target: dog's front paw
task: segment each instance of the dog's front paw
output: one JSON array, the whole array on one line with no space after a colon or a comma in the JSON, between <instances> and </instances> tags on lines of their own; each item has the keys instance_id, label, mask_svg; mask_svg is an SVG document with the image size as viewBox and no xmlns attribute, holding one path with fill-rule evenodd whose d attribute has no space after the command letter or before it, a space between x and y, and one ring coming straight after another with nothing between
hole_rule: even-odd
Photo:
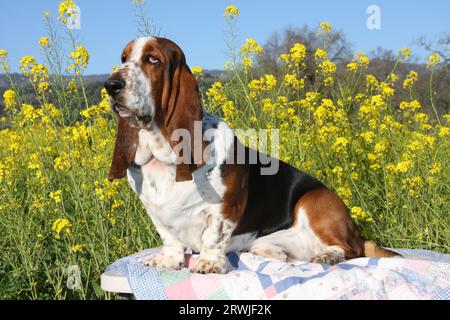
<instances>
[{"instance_id":1,"label":"dog's front paw","mask_svg":"<svg viewBox=\"0 0 450 320\"><path fill-rule=\"evenodd\" d=\"M170 253L162 251L159 253L151 256L147 258L144 262L146 266L177 270L181 269L185 265L185 260L184 253Z\"/></svg>"},{"instance_id":2,"label":"dog's front paw","mask_svg":"<svg viewBox=\"0 0 450 320\"><path fill-rule=\"evenodd\" d=\"M225 257L223 257L216 260L212 260L201 258L198 259L194 267L191 271L197 273L206 274L211 273L222 274L226 273L227 265Z\"/></svg>"}]
</instances>

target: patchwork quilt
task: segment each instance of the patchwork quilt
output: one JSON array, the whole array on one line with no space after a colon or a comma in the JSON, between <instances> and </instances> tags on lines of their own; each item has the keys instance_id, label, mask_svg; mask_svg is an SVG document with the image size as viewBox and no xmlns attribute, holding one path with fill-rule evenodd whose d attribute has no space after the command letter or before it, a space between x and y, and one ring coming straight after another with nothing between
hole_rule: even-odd
<instances>
[{"instance_id":1,"label":"patchwork quilt","mask_svg":"<svg viewBox=\"0 0 450 320\"><path fill-rule=\"evenodd\" d=\"M197 256L188 253L186 267L179 271L173 271L147 267L142 262L145 257L157 253L160 249L149 249L121 259L108 267L107 271L119 272L126 276L136 299L184 299L188 300L229 299L238 300L249 299L253 300L266 299L362 299L366 300L377 299L409 299L446 300L450 299L450 254L441 254L430 251L422 250L394 249L406 258L360 258L347 261L332 266L301 261L290 263L281 262L263 258L250 253L231 253L227 254L228 264L228 273L223 275L211 274L205 275L190 273L188 268L194 264Z\"/></svg>"}]
</instances>

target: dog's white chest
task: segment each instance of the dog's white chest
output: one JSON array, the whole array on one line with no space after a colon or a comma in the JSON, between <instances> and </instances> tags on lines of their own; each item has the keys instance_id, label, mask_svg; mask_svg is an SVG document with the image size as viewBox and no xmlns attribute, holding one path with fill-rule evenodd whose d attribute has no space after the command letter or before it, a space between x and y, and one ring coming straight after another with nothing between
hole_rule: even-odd
<instances>
[{"instance_id":1,"label":"dog's white chest","mask_svg":"<svg viewBox=\"0 0 450 320\"><path fill-rule=\"evenodd\" d=\"M204 198L200 192L201 189L195 181L175 182L176 167L173 165L167 165L153 158L149 163L141 167L133 167L128 170L128 180L132 188L138 195L152 221L159 229L162 228L169 232L185 245L197 251L201 249L202 237L203 232L207 227L207 210L211 203L205 202Z\"/></svg>"}]
</instances>

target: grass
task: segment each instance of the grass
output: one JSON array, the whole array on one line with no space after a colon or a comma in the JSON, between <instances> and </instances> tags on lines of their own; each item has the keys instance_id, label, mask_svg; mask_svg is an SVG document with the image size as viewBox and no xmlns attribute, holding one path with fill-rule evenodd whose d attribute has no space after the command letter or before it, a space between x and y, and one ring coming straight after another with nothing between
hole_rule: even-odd
<instances>
[{"instance_id":1,"label":"grass","mask_svg":"<svg viewBox=\"0 0 450 320\"><path fill-rule=\"evenodd\" d=\"M412 97L398 108L392 102L396 94L394 84L404 80L391 76L385 79L375 79L367 74L368 59L362 54L339 76L324 52L317 52L316 82L307 82L304 66L305 49L300 43L280 58L280 75L262 75L255 64L262 50L255 41L249 41L240 48L234 44L234 22L237 17L229 15L226 19L230 28L228 73L225 80L201 91L204 108L228 121L233 128L280 129L281 159L315 176L339 193L351 210L352 216L366 236L385 246L428 249L443 252L450 252L449 159L450 116L436 113L432 101L414 101L414 83L404 87ZM104 93L99 104L91 106L80 77L89 60L89 55L68 30L68 57L57 43L63 43L54 29L50 29L49 44L42 47L47 58L45 65L33 59L23 60L22 68L34 89L38 104L30 105L14 82L5 96L7 116L2 120L4 129L0 131L0 275L0 299L107 299L112 298L99 288L99 278L106 266L123 256L161 244L158 236L138 199L131 191L126 181L111 183L106 181L114 140L115 122L109 111L108 100ZM73 265L80 267L82 283L79 290L67 289L67 268ZM49 70L74 77L70 84L56 76L48 77ZM0 52L0 67L7 72L7 52ZM195 68L196 76L201 84L203 77L200 68ZM401 64L409 55L402 52L398 58ZM327 30L322 30L325 50ZM430 60L429 67L433 71L437 64Z\"/></svg>"}]
</instances>

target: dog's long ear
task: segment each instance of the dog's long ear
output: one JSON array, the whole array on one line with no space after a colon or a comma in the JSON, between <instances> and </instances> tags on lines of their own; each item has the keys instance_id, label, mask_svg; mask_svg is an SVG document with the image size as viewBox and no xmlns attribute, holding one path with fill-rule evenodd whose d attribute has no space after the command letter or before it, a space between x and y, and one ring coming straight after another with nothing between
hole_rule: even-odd
<instances>
[{"instance_id":1,"label":"dog's long ear","mask_svg":"<svg viewBox=\"0 0 450 320\"><path fill-rule=\"evenodd\" d=\"M181 50L170 42L166 46L169 50L168 55L170 59L169 68L165 73L165 82L162 102L164 117L164 122L163 126L166 136L169 140L173 149L182 149L179 153L182 163L177 165L176 181L185 181L192 180L192 172L198 167L204 164L202 156L204 146L201 130L194 135L194 125L196 121L200 124L203 116L202 108L197 81L186 64L185 57ZM186 135L172 135L176 129L182 130L190 135L188 138ZM197 147L197 153L193 151ZM195 139L199 140L196 143Z\"/></svg>"},{"instance_id":2,"label":"dog's long ear","mask_svg":"<svg viewBox=\"0 0 450 320\"><path fill-rule=\"evenodd\" d=\"M121 179L125 177L127 170L133 162L135 157L139 141L138 134L138 130L132 127L122 118L118 116L118 125L116 137L116 141L114 151L112 163L109 174L108 178L111 182L116 179Z\"/></svg>"}]
</instances>

